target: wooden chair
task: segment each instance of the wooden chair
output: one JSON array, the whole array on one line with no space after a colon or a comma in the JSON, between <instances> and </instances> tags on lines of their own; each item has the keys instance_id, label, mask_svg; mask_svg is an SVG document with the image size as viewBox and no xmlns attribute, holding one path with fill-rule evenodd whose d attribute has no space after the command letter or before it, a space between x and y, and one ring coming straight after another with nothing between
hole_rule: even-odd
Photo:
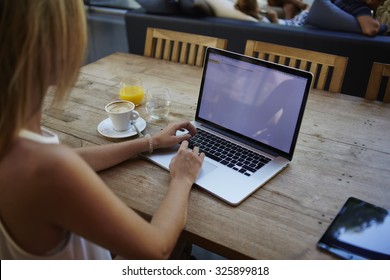
<instances>
[{"instance_id":1,"label":"wooden chair","mask_svg":"<svg viewBox=\"0 0 390 280\"><path fill-rule=\"evenodd\" d=\"M390 64L386 64L375 62L374 62L372 67L370 76L365 96L366 99L375 100L377 99L379 94L380 88L382 84L382 80L386 82L386 78L387 76L387 81L383 97L383 102L387 102L386 103L390 102Z\"/></svg>"},{"instance_id":2,"label":"wooden chair","mask_svg":"<svg viewBox=\"0 0 390 280\"><path fill-rule=\"evenodd\" d=\"M146 40L145 41L144 55L150 57L172 61L191 65L202 66L206 48L209 46L222 49L226 49L227 45L227 40L202 35L192 34L168 30L153 28L147 28Z\"/></svg>"},{"instance_id":3,"label":"wooden chair","mask_svg":"<svg viewBox=\"0 0 390 280\"><path fill-rule=\"evenodd\" d=\"M256 57L273 62L308 71L312 73L314 77L313 82L313 87L319 89L340 93L346 69L348 58L324 53L312 51L268 43L257 41L248 40L246 44L245 55Z\"/></svg>"}]
</instances>

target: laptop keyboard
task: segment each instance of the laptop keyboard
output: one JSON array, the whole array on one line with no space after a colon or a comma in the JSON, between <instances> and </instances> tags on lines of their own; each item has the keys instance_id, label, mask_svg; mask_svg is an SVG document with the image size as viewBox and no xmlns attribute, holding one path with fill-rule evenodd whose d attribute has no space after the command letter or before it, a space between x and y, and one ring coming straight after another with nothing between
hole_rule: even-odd
<instances>
[{"instance_id":1,"label":"laptop keyboard","mask_svg":"<svg viewBox=\"0 0 390 280\"><path fill-rule=\"evenodd\" d=\"M189 140L189 147L192 148L195 146L199 147L201 152L203 152L210 158L230 168L247 176L250 176L271 160L271 159L235 144L198 128L198 133Z\"/></svg>"}]
</instances>

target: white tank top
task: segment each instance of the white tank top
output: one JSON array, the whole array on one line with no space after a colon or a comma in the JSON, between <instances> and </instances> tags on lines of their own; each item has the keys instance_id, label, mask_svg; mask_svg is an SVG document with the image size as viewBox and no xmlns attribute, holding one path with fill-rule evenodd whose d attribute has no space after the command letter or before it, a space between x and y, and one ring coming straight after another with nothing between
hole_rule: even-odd
<instances>
[{"instance_id":1,"label":"white tank top","mask_svg":"<svg viewBox=\"0 0 390 280\"><path fill-rule=\"evenodd\" d=\"M111 259L111 255L109 251L73 233L69 233L67 238L64 242L43 255L37 255L31 254L22 249L13 239L8 232L0 219L0 259L4 260L9 259L18 259L25 260L29 259L38 260L47 260L54 259L58 260L73 259ZM26 130L21 130L19 136L39 143L48 144L58 144L59 140L57 135L51 132L46 129L42 128L42 135Z\"/></svg>"}]
</instances>

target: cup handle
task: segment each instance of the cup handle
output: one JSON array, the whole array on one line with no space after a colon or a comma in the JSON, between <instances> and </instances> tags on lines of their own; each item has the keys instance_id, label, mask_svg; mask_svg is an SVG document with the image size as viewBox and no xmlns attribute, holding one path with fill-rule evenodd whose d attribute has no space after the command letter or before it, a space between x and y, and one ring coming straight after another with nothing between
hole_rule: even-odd
<instances>
[{"instance_id":1,"label":"cup handle","mask_svg":"<svg viewBox=\"0 0 390 280\"><path fill-rule=\"evenodd\" d=\"M139 114L138 112L133 110L133 111L130 112L129 117L129 121L132 121L130 122L137 120L139 118Z\"/></svg>"}]
</instances>

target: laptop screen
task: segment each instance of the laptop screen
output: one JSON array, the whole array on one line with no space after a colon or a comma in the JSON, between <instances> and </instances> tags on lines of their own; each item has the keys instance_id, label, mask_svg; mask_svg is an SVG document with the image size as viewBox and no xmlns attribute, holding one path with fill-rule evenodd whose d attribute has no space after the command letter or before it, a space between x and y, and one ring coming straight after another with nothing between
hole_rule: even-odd
<instances>
[{"instance_id":1,"label":"laptop screen","mask_svg":"<svg viewBox=\"0 0 390 280\"><path fill-rule=\"evenodd\" d=\"M196 117L206 123L240 137L248 140L252 143L259 144L283 153L287 157L291 157L294 149L312 77L310 73L284 66L220 50L208 49L204 66L201 88Z\"/></svg>"}]
</instances>

